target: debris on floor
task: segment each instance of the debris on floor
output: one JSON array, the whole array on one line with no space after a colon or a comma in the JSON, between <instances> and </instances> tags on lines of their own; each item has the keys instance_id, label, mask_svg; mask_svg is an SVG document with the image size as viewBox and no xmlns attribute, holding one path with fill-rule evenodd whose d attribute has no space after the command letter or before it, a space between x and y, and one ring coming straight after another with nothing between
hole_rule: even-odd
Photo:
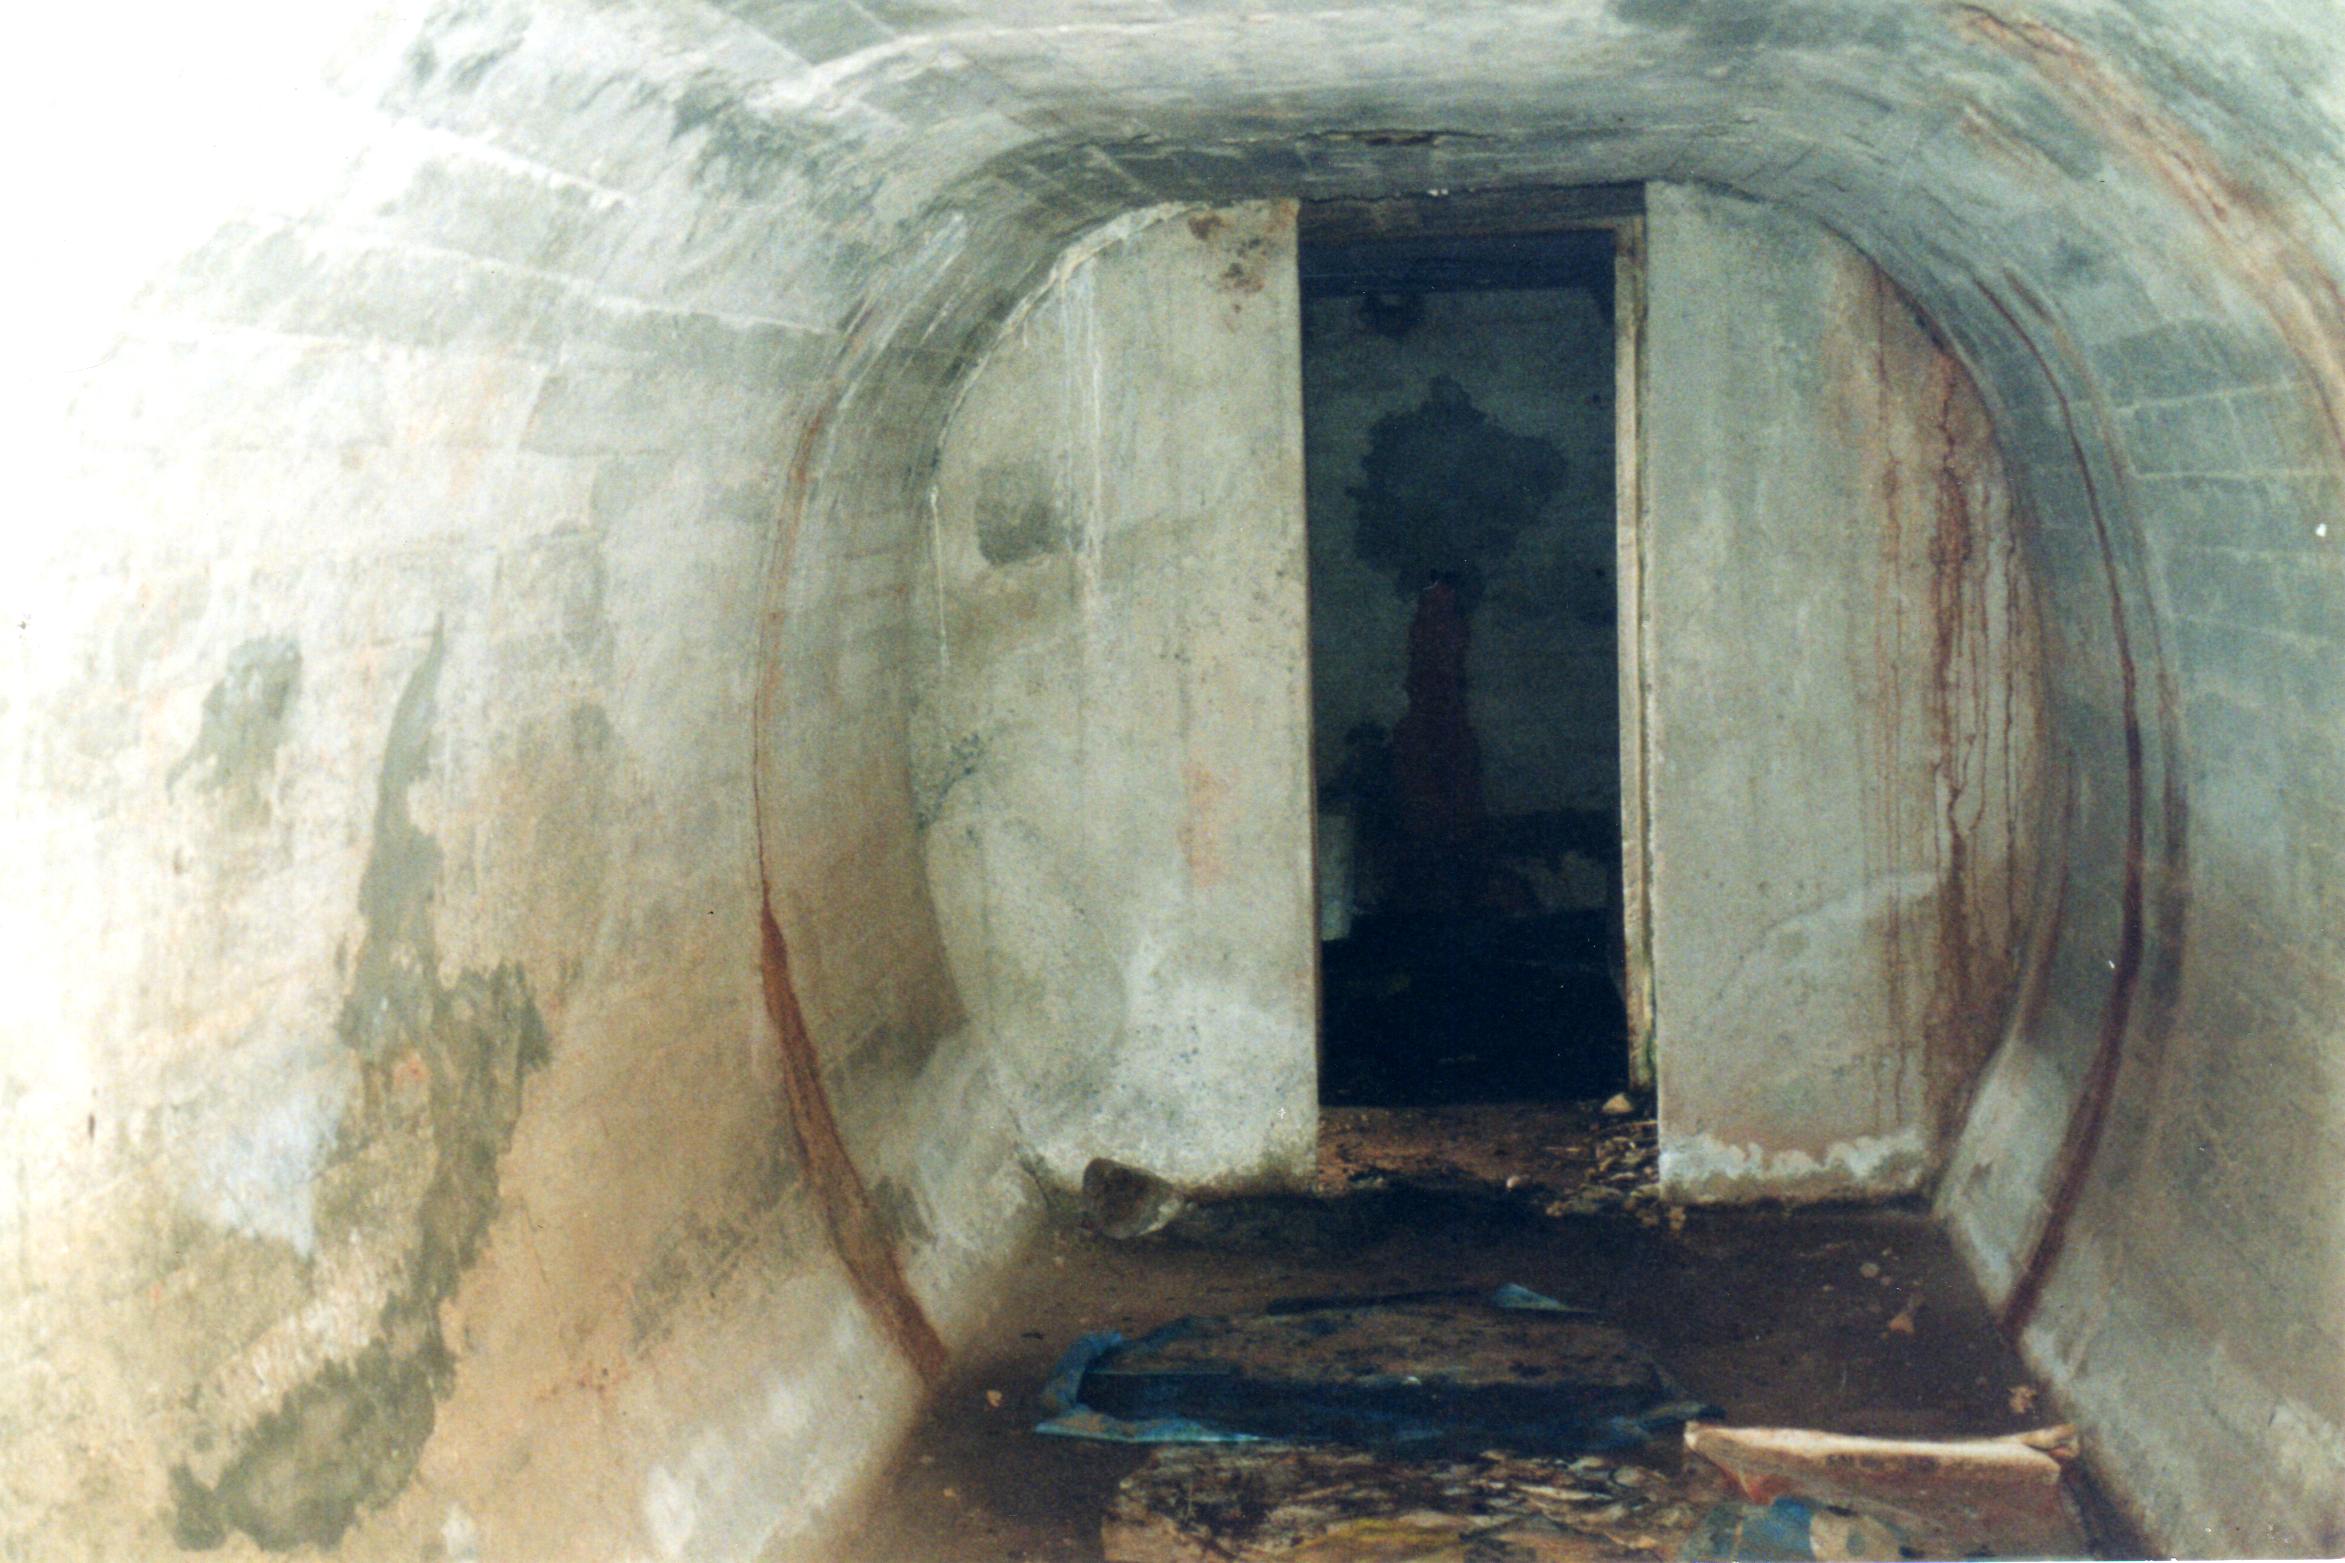
<instances>
[{"instance_id":1,"label":"debris on floor","mask_svg":"<svg viewBox=\"0 0 2345 1563\"><path fill-rule=\"evenodd\" d=\"M1194 1196L1160 1231L1128 1239L1107 1235L1152 1202L1065 1201L987 1333L968 1348L916 1427L888 1492L845 1557L860 1563L1100 1563L1105 1515L1118 1512L1118 1562L1371 1563L1398 1555L1494 1563L1527 1559L1896 1556L1914 1544L1895 1512L1867 1507L1820 1481L1750 1499L1672 1431L1632 1450L1570 1457L1509 1447L1504 1439L1432 1451L1256 1441L1196 1448L1034 1434L1025 1402L1083 1331L1144 1337L1170 1317L1253 1315L1284 1297L1388 1294L1435 1275L1479 1298L1512 1280L1622 1326L1677 1378L1757 1427L1835 1428L1891 1441L2015 1433L2053 1418L1943 1234L1918 1210L1692 1208L1683 1231L1639 1218L1666 1207L1629 1196L1650 1179L1646 1120L1603 1117L1598 1090L1579 1101L1531 1107L1465 1105L1391 1112L1335 1107L1323 1113L1321 1176L1315 1195ZM2148 1556L2097 1498L2082 1467L2070 1475L2101 1557ZM1614 1191L1598 1214L1550 1216L1546 1208L1594 1185ZM2073 1533L2026 1549L2039 1557L2091 1555ZM1887 1326L1918 1295L1914 1336ZM1339 1481L1386 1496L1311 1495ZM1960 1541L1933 1550L1951 1559L1977 1545ZM1071 1372L1066 1399L1086 1399Z\"/></svg>"},{"instance_id":2,"label":"debris on floor","mask_svg":"<svg viewBox=\"0 0 2345 1563\"><path fill-rule=\"evenodd\" d=\"M1241 1449L1161 1449L1117 1487L1100 1531L1107 1563L1585 1563L1614 1559L1669 1559L1691 1537L1705 1507L1723 1490L1714 1473L1694 1472L1694 1488L1673 1490L1654 1469L1593 1455L1567 1460L1490 1452L1438 1461L1398 1460L1361 1451L1264 1446Z\"/></svg>"},{"instance_id":3,"label":"debris on floor","mask_svg":"<svg viewBox=\"0 0 2345 1563\"><path fill-rule=\"evenodd\" d=\"M1120 1240L1145 1236L1162 1229L1184 1211L1188 1203L1180 1191L1161 1177L1108 1158L1095 1158L1085 1167L1081 1185L1081 1220L1086 1229Z\"/></svg>"},{"instance_id":4,"label":"debris on floor","mask_svg":"<svg viewBox=\"0 0 2345 1563\"><path fill-rule=\"evenodd\" d=\"M1658 1148L1657 1123L1652 1117L1631 1117L1613 1114L1613 1102L1599 1110L1608 1116L1599 1126L1592 1157L1578 1191L1547 1205L1546 1214L1557 1217L1603 1214L1625 1210L1647 1226L1659 1225L1665 1216L1657 1184ZM1682 1217L1671 1225L1674 1230L1682 1226Z\"/></svg>"},{"instance_id":5,"label":"debris on floor","mask_svg":"<svg viewBox=\"0 0 2345 1563\"><path fill-rule=\"evenodd\" d=\"M1610 1324L1521 1287L1507 1284L1492 1292L1444 1292L1284 1301L1257 1313L1185 1318L1128 1343L1112 1333L1087 1336L1062 1360L1044 1397L1052 1414L1038 1432L1119 1442L1226 1442L1260 1439L1394 1449L1427 1455L1500 1447L1514 1452L1574 1455L1635 1446L1696 1416L1717 1414L1686 1394L1639 1344Z\"/></svg>"},{"instance_id":6,"label":"debris on floor","mask_svg":"<svg viewBox=\"0 0 2345 1563\"><path fill-rule=\"evenodd\" d=\"M1834 1558L1853 1555L1833 1549L1853 1545L1874 1549L1854 1556L1949 1558L2074 1558L2088 1555L2088 1544L2066 1477L2078 1451L2074 1428L2056 1427L1992 1439L1883 1439L1788 1428L1742 1428L1695 1422L1685 1429L1686 1448L1724 1471L1745 1501L1705 1523L1698 1557L1707 1559ZM1900 1550L1880 1553L1882 1536L1894 1537ZM1871 1530L1851 1533L1847 1520L1862 1520Z\"/></svg>"},{"instance_id":7,"label":"debris on floor","mask_svg":"<svg viewBox=\"0 0 2345 1563\"><path fill-rule=\"evenodd\" d=\"M1658 1154L1656 1123L1649 1112L1637 1113L1630 1098L1530 1106L1453 1106L1389 1111L1335 1108L1323 1112L1320 1188L1333 1196L1405 1182L1425 1189L1498 1190L1555 1218L1631 1213L1645 1226L1658 1226L1669 1216L1656 1187ZM1632 1103L1627 1114L1609 1111L1623 1101Z\"/></svg>"},{"instance_id":8,"label":"debris on floor","mask_svg":"<svg viewBox=\"0 0 2345 1563\"><path fill-rule=\"evenodd\" d=\"M1909 1550L1905 1537L1877 1519L1787 1496L1764 1506L1746 1502L1728 1502L1712 1508L1679 1554L1682 1563L1887 1563L1921 1554Z\"/></svg>"}]
</instances>

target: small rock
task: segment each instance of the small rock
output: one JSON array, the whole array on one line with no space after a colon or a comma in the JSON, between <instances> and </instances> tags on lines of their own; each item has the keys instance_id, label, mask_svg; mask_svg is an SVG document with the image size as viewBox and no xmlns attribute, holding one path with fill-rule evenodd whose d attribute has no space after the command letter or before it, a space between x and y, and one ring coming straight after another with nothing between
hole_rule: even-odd
<instances>
[{"instance_id":1,"label":"small rock","mask_svg":"<svg viewBox=\"0 0 2345 1563\"><path fill-rule=\"evenodd\" d=\"M1635 1112L1635 1106L1628 1094L1620 1093L1611 1097L1601 1105L1600 1112L1607 1117L1623 1117Z\"/></svg>"},{"instance_id":2,"label":"small rock","mask_svg":"<svg viewBox=\"0 0 2345 1563\"><path fill-rule=\"evenodd\" d=\"M2032 1414L2039 1398L2039 1391L2032 1385L2022 1384L2011 1387L2008 1399L2009 1408L2015 1416L2026 1416Z\"/></svg>"},{"instance_id":3,"label":"small rock","mask_svg":"<svg viewBox=\"0 0 2345 1563\"><path fill-rule=\"evenodd\" d=\"M1882 1275L1881 1267L1875 1262L1869 1260L1860 1265L1860 1275L1869 1280L1876 1279Z\"/></svg>"},{"instance_id":4,"label":"small rock","mask_svg":"<svg viewBox=\"0 0 2345 1563\"><path fill-rule=\"evenodd\" d=\"M985 1399L989 1408L999 1409L1004 1402L1004 1396L1002 1392L996 1389L987 1389L985 1393Z\"/></svg>"},{"instance_id":5,"label":"small rock","mask_svg":"<svg viewBox=\"0 0 2345 1563\"><path fill-rule=\"evenodd\" d=\"M1686 1228L1688 1217L1684 1207L1673 1205L1667 1210L1667 1220L1669 1228L1673 1233L1682 1233Z\"/></svg>"},{"instance_id":6,"label":"small rock","mask_svg":"<svg viewBox=\"0 0 2345 1563\"><path fill-rule=\"evenodd\" d=\"M1149 1235L1163 1228L1186 1208L1186 1200L1170 1183L1154 1174L1102 1157L1087 1164L1081 1183L1084 1224L1109 1238L1123 1240Z\"/></svg>"},{"instance_id":7,"label":"small rock","mask_svg":"<svg viewBox=\"0 0 2345 1563\"><path fill-rule=\"evenodd\" d=\"M1902 1310L1888 1321L1885 1329L1891 1333L1911 1336L1915 1334L1915 1318L1921 1299L1918 1294L1909 1299Z\"/></svg>"}]
</instances>

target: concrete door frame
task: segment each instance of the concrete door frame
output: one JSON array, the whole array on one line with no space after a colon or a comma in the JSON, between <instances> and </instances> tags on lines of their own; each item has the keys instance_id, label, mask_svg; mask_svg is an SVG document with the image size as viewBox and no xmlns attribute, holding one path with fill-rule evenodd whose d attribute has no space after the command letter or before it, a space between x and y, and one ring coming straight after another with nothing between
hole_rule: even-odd
<instances>
[{"instance_id":1,"label":"concrete door frame","mask_svg":"<svg viewBox=\"0 0 2345 1563\"><path fill-rule=\"evenodd\" d=\"M1447 236L1501 236L1607 230L1613 235L1616 593L1615 657L1618 674L1623 981L1629 1077L1639 1091L1654 1088L1656 996L1651 953L1647 748L1649 634L1644 589L1646 518L1643 439L1645 382L1643 345L1646 294L1644 185L1630 184L1543 189L1469 191L1450 196L1304 201L1299 208L1297 259L1310 244ZM1324 1001L1319 943L1314 940L1313 983L1321 996L1315 1050L1319 1070L1325 1065ZM1318 883L1317 779L1313 774L1312 881ZM1306 678L1315 677L1306 654ZM1307 724L1303 742L1315 742Z\"/></svg>"},{"instance_id":2,"label":"concrete door frame","mask_svg":"<svg viewBox=\"0 0 2345 1563\"><path fill-rule=\"evenodd\" d=\"M1629 1075L1637 1089L1651 1089L1655 1080L1654 1039L1656 998L1652 961L1649 895L1648 767L1646 745L1650 629L1644 591L1646 528L1643 442L1645 281L1645 219L1639 214L1608 222L1614 233L1615 372L1616 658L1619 671L1618 715L1621 774L1621 905Z\"/></svg>"}]
</instances>

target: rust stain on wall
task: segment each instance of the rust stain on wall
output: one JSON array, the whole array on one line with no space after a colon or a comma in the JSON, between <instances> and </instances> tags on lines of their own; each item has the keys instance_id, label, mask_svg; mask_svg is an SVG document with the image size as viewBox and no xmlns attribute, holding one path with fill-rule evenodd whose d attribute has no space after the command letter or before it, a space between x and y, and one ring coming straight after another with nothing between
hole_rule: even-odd
<instances>
[{"instance_id":1,"label":"rust stain on wall","mask_svg":"<svg viewBox=\"0 0 2345 1563\"><path fill-rule=\"evenodd\" d=\"M2022 917L2016 887L2032 869L2030 839L2021 821L2036 810L2037 694L2022 701L2018 691L2035 669L2039 643L2010 504L1982 403L1958 359L1933 337L1921 378L1928 418L1919 431L1930 480L1926 547L1928 671L1921 694L1938 815L1935 834L1943 896L1934 925L1933 981L1925 1015L1925 1092L1933 1129L1942 1142L1957 1130L2013 994Z\"/></svg>"},{"instance_id":2,"label":"rust stain on wall","mask_svg":"<svg viewBox=\"0 0 2345 1563\"><path fill-rule=\"evenodd\" d=\"M2239 280L2247 297L2264 311L2318 406L2327 434L2326 457L2345 466L2345 295L2316 246L2297 231L2272 193L2232 170L2197 131L2140 85L2096 57L2073 36L2039 21L2005 18L1983 7L1964 7L1961 25L1970 35L2027 63L2080 126L2129 158L2172 195L2196 223L2218 262ZM2318 202L2325 192L2307 185L2306 196ZM2271 165L2286 171L2286 162L2273 157Z\"/></svg>"},{"instance_id":3,"label":"rust stain on wall","mask_svg":"<svg viewBox=\"0 0 2345 1563\"><path fill-rule=\"evenodd\" d=\"M2020 887L2032 880L2042 802L2041 640L2035 600L1990 422L1967 370L1895 284L1869 265L1850 286L1825 359L1839 367L1843 419L1878 506L1869 644L1867 874L1882 879L1926 869L1933 887L1927 899L1884 898L1877 954L1893 1035L1911 1040L1882 1048L1873 1077L1884 1116L1919 1123L1939 1146L1955 1133L2016 996L2027 913Z\"/></svg>"},{"instance_id":4,"label":"rust stain on wall","mask_svg":"<svg viewBox=\"0 0 2345 1563\"><path fill-rule=\"evenodd\" d=\"M938 1381L948 1363L948 1350L908 1284L883 1215L844 1141L821 1074L820 1061L793 982L788 947L774 911L774 891L766 845L767 817L762 775L765 757L764 735L771 732L779 697L782 600L792 573L816 460L836 404L833 400L811 415L791 456L787 506L778 520L778 552L768 579L761 667L752 737L752 827L757 834L761 982L766 1013L775 1032L785 1119L820 1217L857 1297L871 1318L926 1384Z\"/></svg>"},{"instance_id":5,"label":"rust stain on wall","mask_svg":"<svg viewBox=\"0 0 2345 1563\"><path fill-rule=\"evenodd\" d=\"M2120 711L2126 759L2126 813L2117 946L2111 960L2110 990L2102 1009L2095 1045L2052 1168L2044 1214L2017 1267L2001 1316L2005 1331L2017 1337L2034 1317L2063 1249L2104 1134L2124 1062L2125 1041L2143 958L2146 839L2146 763L2138 684L2122 582L2100 494L2068 394L2041 347L2000 295L1981 284L1980 292L2035 361L2057 407L2061 429L2076 464L2108 589L2113 650L2120 678ZM2015 278L2005 277L2006 285L2049 330L2054 318Z\"/></svg>"},{"instance_id":6,"label":"rust stain on wall","mask_svg":"<svg viewBox=\"0 0 2345 1563\"><path fill-rule=\"evenodd\" d=\"M827 1232L864 1307L926 1382L940 1378L950 1355L907 1283L878 1205L848 1152L822 1080L819 1062L791 978L787 946L772 908L772 892L761 840L759 914L762 986L767 1015L775 1030L788 1127Z\"/></svg>"},{"instance_id":7,"label":"rust stain on wall","mask_svg":"<svg viewBox=\"0 0 2345 1563\"><path fill-rule=\"evenodd\" d=\"M1228 822L1229 787L1226 779L1209 768L1190 761L1183 768L1186 805L1178 835L1192 882L1199 888L1208 888L1220 882L1226 872L1225 838Z\"/></svg>"}]
</instances>

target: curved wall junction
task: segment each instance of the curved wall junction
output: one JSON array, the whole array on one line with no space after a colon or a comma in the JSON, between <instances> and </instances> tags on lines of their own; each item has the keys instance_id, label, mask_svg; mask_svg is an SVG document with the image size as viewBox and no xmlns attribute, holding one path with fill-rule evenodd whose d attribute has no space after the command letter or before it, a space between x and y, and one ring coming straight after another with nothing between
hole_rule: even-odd
<instances>
[{"instance_id":1,"label":"curved wall junction","mask_svg":"<svg viewBox=\"0 0 2345 1563\"><path fill-rule=\"evenodd\" d=\"M1150 204L1667 179L1712 184L1809 214L1846 237L1910 293L1966 364L1993 414L2045 593L2050 741L2072 789L2041 949L1938 1198L1977 1269L2157 1537L2196 1554L2345 1548L2345 1070L2340 1064L2345 575L2344 39L2316 0L1907 5L1840 0L1222 6L1174 0L339 2L217 18L42 17L14 95L40 252L22 289L24 502L1 561L13 627L0 732L5 864L6 1376L0 1536L36 1557L330 1544L348 1555L819 1555L1038 1203L950 967L916 842L904 661L926 486L956 388L1076 234Z\"/></svg>"}]
</instances>

